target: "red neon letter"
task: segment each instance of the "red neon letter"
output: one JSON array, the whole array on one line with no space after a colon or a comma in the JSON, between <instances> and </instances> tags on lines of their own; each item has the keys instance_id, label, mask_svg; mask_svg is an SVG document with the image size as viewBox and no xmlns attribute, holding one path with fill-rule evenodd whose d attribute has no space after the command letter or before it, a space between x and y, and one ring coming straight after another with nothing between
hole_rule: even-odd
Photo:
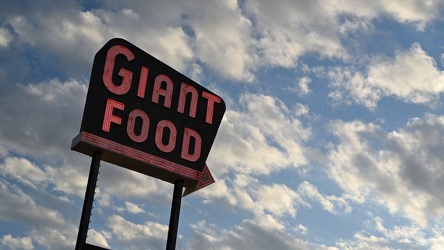
<instances>
[{"instance_id":1,"label":"red neon letter","mask_svg":"<svg viewBox=\"0 0 444 250\"><path fill-rule=\"evenodd\" d=\"M189 161L194 162L198 160L200 156L202 143L201 136L195 131L191 129L187 128L185 128L182 148L181 157L182 158ZM190 141L190 137L192 137L195 139L194 150L193 154L190 154L189 151Z\"/></svg>"},{"instance_id":2,"label":"red neon letter","mask_svg":"<svg viewBox=\"0 0 444 250\"><path fill-rule=\"evenodd\" d=\"M171 102L173 89L173 84L171 80L168 76L164 75L158 75L155 79L154 83L154 87L152 97L152 102L157 103L159 102L159 95L161 95L165 97L164 106L168 108L172 107L171 106ZM161 86L162 82L166 82L166 89L162 89Z\"/></svg>"},{"instance_id":3,"label":"red neon letter","mask_svg":"<svg viewBox=\"0 0 444 250\"><path fill-rule=\"evenodd\" d=\"M197 103L198 93L196 89L194 87L182 82L179 97L178 109L177 111L181 113L184 113L186 98L187 94L191 92L191 102L190 107L189 116L195 118L196 116Z\"/></svg>"},{"instance_id":4,"label":"red neon letter","mask_svg":"<svg viewBox=\"0 0 444 250\"><path fill-rule=\"evenodd\" d=\"M147 67L143 66L142 65L141 72L139 83L138 91L137 95L142 98L144 98L145 95L146 85L148 74L149 69Z\"/></svg>"},{"instance_id":5,"label":"red neon letter","mask_svg":"<svg viewBox=\"0 0 444 250\"><path fill-rule=\"evenodd\" d=\"M127 69L121 68L118 74L119 76L123 77L122 82L119 86L115 85L112 80L112 76L116 57L119 54L123 54L127 59L129 61L133 60L135 57L133 53L127 48L121 45L115 45L109 49L106 59L103 76L102 78L105 85L109 91L113 93L118 95L122 95L128 92L131 86L132 77L133 73Z\"/></svg>"},{"instance_id":6,"label":"red neon letter","mask_svg":"<svg viewBox=\"0 0 444 250\"><path fill-rule=\"evenodd\" d=\"M202 96L208 100L206 116L206 121L208 124L212 124L213 115L214 111L214 102L219 103L221 102L221 98L217 96L207 92L203 92L202 95Z\"/></svg>"},{"instance_id":7,"label":"red neon letter","mask_svg":"<svg viewBox=\"0 0 444 250\"><path fill-rule=\"evenodd\" d=\"M124 109L124 104L114 100L108 98L106 106L104 118L102 126L102 130L108 132L110 131L111 122L115 123L120 125L122 120L121 118L113 115L113 109L115 108L123 111Z\"/></svg>"},{"instance_id":8,"label":"red neon letter","mask_svg":"<svg viewBox=\"0 0 444 250\"><path fill-rule=\"evenodd\" d=\"M128 136L134 141L139 143L144 141L147 139L149 130L149 118L146 113L141 110L137 109L131 111L128 118L127 131ZM135 121L137 117L143 118L142 119L142 126L140 134L138 135L135 134L134 129L135 125Z\"/></svg>"},{"instance_id":9,"label":"red neon letter","mask_svg":"<svg viewBox=\"0 0 444 250\"><path fill-rule=\"evenodd\" d=\"M167 153L172 151L174 149L176 141L176 137L177 133L176 129L173 123L167 120L161 120L157 125L157 129L155 137L155 142L157 147L162 151ZM166 127L168 127L170 131L168 142L168 144L164 145L162 141L164 129Z\"/></svg>"}]
</instances>

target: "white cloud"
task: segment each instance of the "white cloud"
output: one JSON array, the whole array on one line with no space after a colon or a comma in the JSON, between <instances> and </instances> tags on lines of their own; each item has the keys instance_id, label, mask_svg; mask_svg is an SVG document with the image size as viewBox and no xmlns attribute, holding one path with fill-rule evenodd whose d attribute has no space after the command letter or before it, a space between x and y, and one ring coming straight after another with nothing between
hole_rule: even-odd
<instances>
[{"instance_id":1,"label":"white cloud","mask_svg":"<svg viewBox=\"0 0 444 250\"><path fill-rule=\"evenodd\" d=\"M311 78L304 76L305 77L300 77L294 87L287 87L287 90L291 92L296 93L297 95L302 97L305 96L309 95L311 92L311 90L309 86L312 80L311 79Z\"/></svg>"},{"instance_id":2,"label":"white cloud","mask_svg":"<svg viewBox=\"0 0 444 250\"><path fill-rule=\"evenodd\" d=\"M49 208L47 208L39 204L30 196L17 186L3 181L0 181L0 218L4 220L10 220L19 221L28 225L40 227L44 225L47 227L56 227L61 228L66 226L66 222L62 215L59 211Z\"/></svg>"},{"instance_id":3,"label":"white cloud","mask_svg":"<svg viewBox=\"0 0 444 250\"><path fill-rule=\"evenodd\" d=\"M259 175L266 175L288 167L298 167L307 163L307 160L304 155L304 144L311 136L311 132L310 128L306 128L288 108L278 99L270 96L260 95L246 94L240 97L239 103L242 108L238 111L228 110L225 115L217 136L214 148L209 159L209 167L214 166L216 174L222 174L227 172L248 173Z\"/></svg>"},{"instance_id":4,"label":"white cloud","mask_svg":"<svg viewBox=\"0 0 444 250\"><path fill-rule=\"evenodd\" d=\"M93 229L89 229L88 232L88 234L87 243L90 244L97 246L106 248L110 248L106 238L108 238L110 237L108 233L106 232L102 233L98 232Z\"/></svg>"},{"instance_id":5,"label":"white cloud","mask_svg":"<svg viewBox=\"0 0 444 250\"><path fill-rule=\"evenodd\" d=\"M80 171L81 166L90 166L86 157L79 157L77 153L70 151L70 144L73 137L77 135L80 125L82 111L86 94L86 86L75 80L69 80L64 82L54 79L35 84L21 85L10 85L4 81L0 83L1 90L0 109L1 119L0 138L2 155L7 156L8 150L24 157L7 157L1 167L10 176L28 185L41 188L49 183L54 184L53 189L68 194L84 195L84 188L86 184L88 170ZM25 159L30 156L41 162L42 166L38 166Z\"/></svg>"},{"instance_id":6,"label":"white cloud","mask_svg":"<svg viewBox=\"0 0 444 250\"><path fill-rule=\"evenodd\" d=\"M68 151L71 140L78 132L80 125L82 111L86 94L86 86L75 80L70 80L63 83L56 79L26 86L18 85L11 86L4 82L0 82L0 86L2 90L0 102L0 122L2 125L0 129L0 137L2 146L21 154L32 155L36 157L53 156L59 153Z\"/></svg>"},{"instance_id":7,"label":"white cloud","mask_svg":"<svg viewBox=\"0 0 444 250\"><path fill-rule=\"evenodd\" d=\"M380 5L383 11L387 12L400 22L412 23L416 26L418 30L424 29L427 23L439 17L440 12L439 11L440 7L442 7L442 2L434 0L423 1L419 0L410 0L408 1L398 0L389 2L385 1L381 1Z\"/></svg>"},{"instance_id":8,"label":"white cloud","mask_svg":"<svg viewBox=\"0 0 444 250\"><path fill-rule=\"evenodd\" d=\"M275 184L271 186L261 186L256 190L255 195L258 200L257 202L262 206L265 211L267 211L276 216L281 216L287 213L294 218L296 215L296 206L298 203L302 203L302 201L298 194L284 185L280 184ZM256 208L254 211L257 212Z\"/></svg>"},{"instance_id":9,"label":"white cloud","mask_svg":"<svg viewBox=\"0 0 444 250\"><path fill-rule=\"evenodd\" d=\"M353 239L348 241L342 240L336 243L337 245L340 249L349 250L356 250L377 249L382 249L387 250L392 249L387 245L388 241L387 239L383 237L378 237L367 233L363 233L359 232L354 234Z\"/></svg>"},{"instance_id":10,"label":"white cloud","mask_svg":"<svg viewBox=\"0 0 444 250\"><path fill-rule=\"evenodd\" d=\"M3 235L2 239L0 240L0 244L2 247L2 249L15 250L31 250L35 249L31 238L29 237L18 237L14 238L10 234L6 235Z\"/></svg>"},{"instance_id":11,"label":"white cloud","mask_svg":"<svg viewBox=\"0 0 444 250\"><path fill-rule=\"evenodd\" d=\"M157 223L151 222L147 222L146 225L138 224L131 222L127 221L123 218L117 215L113 215L109 217L108 224L111 229L113 233L119 240L130 241L137 240L141 240L149 238L156 238L163 239L166 234L168 230L168 226Z\"/></svg>"},{"instance_id":12,"label":"white cloud","mask_svg":"<svg viewBox=\"0 0 444 250\"><path fill-rule=\"evenodd\" d=\"M229 187L224 179L216 179L215 183L212 184L204 189L200 190L197 194L201 195L202 197L206 197L205 203L217 202L223 206L232 207L236 206L238 202L242 202L246 208L252 208L254 203L251 198L247 193L243 192L238 193L229 188Z\"/></svg>"},{"instance_id":13,"label":"white cloud","mask_svg":"<svg viewBox=\"0 0 444 250\"><path fill-rule=\"evenodd\" d=\"M7 157L4 161L4 163L0 164L0 169L3 175L8 175L14 178L18 181L26 185L36 188L36 185L45 185L48 181L48 175L44 172L37 166L26 159L22 158L11 157Z\"/></svg>"},{"instance_id":14,"label":"white cloud","mask_svg":"<svg viewBox=\"0 0 444 250\"><path fill-rule=\"evenodd\" d=\"M244 17L237 1L214 1L210 4L203 4L209 1L196 1L192 11L189 15L192 27L195 32L195 37L196 55L200 60L208 65L214 70L226 78L250 82L255 78L251 71L255 69L254 41L252 38L252 23L248 18Z\"/></svg>"},{"instance_id":15,"label":"white cloud","mask_svg":"<svg viewBox=\"0 0 444 250\"><path fill-rule=\"evenodd\" d=\"M121 217L117 215L111 215L108 220L107 225L110 229L112 233L109 237L114 238L115 244L127 247L130 242L132 247L125 249L139 249L143 248L152 247L155 249L160 249L165 247L164 239L168 232L168 226L154 222L149 221L143 224L139 224L128 221Z\"/></svg>"},{"instance_id":16,"label":"white cloud","mask_svg":"<svg viewBox=\"0 0 444 250\"><path fill-rule=\"evenodd\" d=\"M417 103L423 103L432 102L440 93L444 92L444 75L437 67L435 60L422 50L419 44L413 44L409 50L402 52L398 51L394 59L377 59L369 66L367 80L369 84L381 89L389 94L392 94L410 102Z\"/></svg>"},{"instance_id":17,"label":"white cloud","mask_svg":"<svg viewBox=\"0 0 444 250\"><path fill-rule=\"evenodd\" d=\"M163 202L169 199L172 193L172 184L158 180L152 177L117 166L104 163L100 169L100 173L98 185L103 194L110 194L111 196L123 199L138 198L147 198L157 202Z\"/></svg>"},{"instance_id":18,"label":"white cloud","mask_svg":"<svg viewBox=\"0 0 444 250\"><path fill-rule=\"evenodd\" d=\"M173 67L181 71L186 70L195 70L187 65L197 65L191 62L197 59L222 76L231 79L250 82L254 77L251 72L254 68L254 55L251 50L251 22L243 16L236 1L216 1L212 2L196 0L187 2L179 1L173 3L132 1L124 4L125 13L132 13L129 17L124 16L124 12L112 12L105 10L95 13L106 21L102 25L110 31L106 34L119 34L124 37L131 37L134 43ZM116 2L111 5L121 8L122 4Z\"/></svg>"},{"instance_id":19,"label":"white cloud","mask_svg":"<svg viewBox=\"0 0 444 250\"><path fill-rule=\"evenodd\" d=\"M80 4L73 1L62 4L55 4L51 1L42 4L30 3L29 9L19 13L15 8L7 13L4 23L11 27L20 45L29 46L39 52L43 51L55 57L58 64L63 66L69 75L84 74L95 53L103 43L113 37L121 37L129 40L173 67L181 71L193 71L192 65L202 63L226 79L248 82L255 80L255 73L261 66L295 67L300 56L314 52L322 57L342 59L349 59L349 53L341 40L351 32L362 32L371 29L370 19L388 17L403 23L413 24L419 29L423 29L431 21L439 17L440 2L414 0L406 1L375 1L371 3L360 1L349 3L342 0L325 2L319 0L307 2L282 0L271 3L264 1L248 1L240 3L236 1L209 1L195 0L191 1L157 2L135 1L123 3L119 1L108 1L94 10L84 10ZM11 43L12 36L8 29L0 28L0 46L4 47Z\"/></svg>"},{"instance_id":20,"label":"white cloud","mask_svg":"<svg viewBox=\"0 0 444 250\"><path fill-rule=\"evenodd\" d=\"M345 198L358 202L374 202L384 206L392 213L399 213L423 226L427 225L428 220L438 219L444 217L444 210L443 195L437 190L442 190L444 176L439 166L443 166L444 160L440 152L443 147L444 117L429 114L422 118L413 118L401 129L387 133L379 126L358 121L347 122L337 121L331 124L331 131L339 140L339 144L329 152L329 174L343 190Z\"/></svg>"},{"instance_id":21,"label":"white cloud","mask_svg":"<svg viewBox=\"0 0 444 250\"><path fill-rule=\"evenodd\" d=\"M8 47L13 38L11 33L8 29L1 27L0 28L0 48L3 47Z\"/></svg>"},{"instance_id":22,"label":"white cloud","mask_svg":"<svg viewBox=\"0 0 444 250\"><path fill-rule=\"evenodd\" d=\"M293 229L297 232L302 235L306 235L308 232L308 230L304 225L300 224L298 225Z\"/></svg>"},{"instance_id":23,"label":"white cloud","mask_svg":"<svg viewBox=\"0 0 444 250\"><path fill-rule=\"evenodd\" d=\"M390 240L401 243L405 244L418 245L423 247L427 245L427 241L425 238L425 233L423 229L419 226L414 224L407 226L397 226L391 229L384 227L382 218L376 217L374 220L374 226L377 231L381 233Z\"/></svg>"},{"instance_id":24,"label":"white cloud","mask_svg":"<svg viewBox=\"0 0 444 250\"><path fill-rule=\"evenodd\" d=\"M68 216L55 209L57 205L53 203L43 204L38 203L33 197L26 193L18 186L4 181L0 181L0 218L5 221L13 221L27 226L32 228L26 237L14 239L6 236L2 239L2 246L6 244L13 249L32 249L33 242L49 249L73 249L75 235L77 230L75 225L70 223ZM40 202L48 201L46 194L42 193ZM28 238L32 239L31 242Z\"/></svg>"},{"instance_id":25,"label":"white cloud","mask_svg":"<svg viewBox=\"0 0 444 250\"><path fill-rule=\"evenodd\" d=\"M85 155L84 160L84 164L78 164L83 161L76 162L77 164L73 164L69 162L65 161L63 165L59 166L50 166L48 165L44 167L44 170L47 174L47 178L50 179L52 184L54 184L53 189L56 191L60 191L64 193L64 194L75 195L79 197L83 197L85 193L85 189L87 182L88 174L89 170L89 166L87 162L87 158Z\"/></svg>"},{"instance_id":26,"label":"white cloud","mask_svg":"<svg viewBox=\"0 0 444 250\"><path fill-rule=\"evenodd\" d=\"M303 77L298 80L299 93L302 95L306 95L310 93L311 93L311 91L309 87L310 82L311 84L311 79L307 77Z\"/></svg>"},{"instance_id":27,"label":"white cloud","mask_svg":"<svg viewBox=\"0 0 444 250\"><path fill-rule=\"evenodd\" d=\"M125 202L126 209L131 213L136 214L145 212L143 210L143 209L138 206L138 205L131 202Z\"/></svg>"},{"instance_id":28,"label":"white cloud","mask_svg":"<svg viewBox=\"0 0 444 250\"><path fill-rule=\"evenodd\" d=\"M369 20L388 17L403 23L414 24L419 30L424 29L429 22L439 17L439 10L442 5L439 1L426 1L416 0L406 1L398 0L388 3L382 0L369 2L364 0L350 2L342 0L334 1L297 1L282 0L273 2L261 1L246 1L244 5L244 14L252 20L254 36L257 41L255 48L257 52L257 65L268 65L286 67L295 67L300 56L313 52L322 57L344 59L351 59L348 50L342 43L342 38L353 32L365 32L373 28Z\"/></svg>"},{"instance_id":29,"label":"white cloud","mask_svg":"<svg viewBox=\"0 0 444 250\"><path fill-rule=\"evenodd\" d=\"M190 44L191 43L190 39L181 27L173 26L163 26L147 25L148 22L142 18L135 20L128 20L128 22L121 22L122 17L121 13L102 12L110 18L110 23L105 24L107 28L110 29L107 35L107 39L114 37L120 37L125 38L148 53L152 55L176 69L180 71L186 70L194 56L194 53ZM147 13L139 13L144 17ZM140 30L133 28L135 27L140 27ZM150 39L147 39L147 34L149 34ZM130 27L126 27L126 25L130 25Z\"/></svg>"},{"instance_id":30,"label":"white cloud","mask_svg":"<svg viewBox=\"0 0 444 250\"><path fill-rule=\"evenodd\" d=\"M77 229L73 226L68 228L72 230L67 230L67 227L59 229L49 228L40 228L32 230L30 234L34 241L40 245L45 247L48 249L55 249L66 250L73 249L75 245L76 234Z\"/></svg>"},{"instance_id":31,"label":"white cloud","mask_svg":"<svg viewBox=\"0 0 444 250\"><path fill-rule=\"evenodd\" d=\"M2 158L7 156L8 155L8 151L7 148L1 145L0 146L0 157Z\"/></svg>"},{"instance_id":32,"label":"white cloud","mask_svg":"<svg viewBox=\"0 0 444 250\"><path fill-rule=\"evenodd\" d=\"M287 67L292 67L296 66L298 57L308 52L314 52L318 53L322 56L329 57L343 58L347 56L346 50L342 47L337 31L336 22L336 15L332 6L331 2L326 3L321 1L299 2L283 0L278 2L256 1L246 1L247 12L254 17L256 29L260 37L258 41L259 52L262 57L260 63L263 65L273 65Z\"/></svg>"},{"instance_id":33,"label":"white cloud","mask_svg":"<svg viewBox=\"0 0 444 250\"><path fill-rule=\"evenodd\" d=\"M306 150L303 145L311 138L311 128L305 128L297 118L298 113L289 109L279 99L262 95L245 94L240 99L241 111L227 111L212 150L208 163L213 174L219 177L214 184L198 192L208 202L217 202L230 208L238 206L255 214L264 214L268 213L278 217L286 215L295 216L299 205L306 205L295 191L283 184L263 185L256 178L270 175L286 168L297 168L307 163L304 153ZM231 173L235 173L236 178L232 178Z\"/></svg>"},{"instance_id":34,"label":"white cloud","mask_svg":"<svg viewBox=\"0 0 444 250\"><path fill-rule=\"evenodd\" d=\"M305 116L309 115L309 106L304 104L298 103L294 106L296 116Z\"/></svg>"},{"instance_id":35,"label":"white cloud","mask_svg":"<svg viewBox=\"0 0 444 250\"><path fill-rule=\"evenodd\" d=\"M367 226L367 229L354 233L353 238L348 240L340 240L335 244L342 249L393 249L396 244L398 248L405 249L441 249L443 245L443 235L441 226L435 226L441 224L441 221L437 221L436 225L426 228L421 227L414 223L409 225L403 225L385 226L383 220L379 217L373 217L372 219L364 222ZM391 224L389 221L385 224Z\"/></svg>"},{"instance_id":36,"label":"white cloud","mask_svg":"<svg viewBox=\"0 0 444 250\"><path fill-rule=\"evenodd\" d=\"M84 12L81 7L76 4L69 6L58 5L48 6L44 4L36 5L32 4L31 11L10 16L7 21L18 35L22 44L54 56L59 64L58 66L63 66L68 75L88 75L84 72L90 72L89 67L95 54L106 41L114 37L122 37L130 40L138 46L179 70L184 70L193 55L187 36L177 22L180 18L180 14L174 17L172 22L168 21L170 15L160 15L159 9L163 6L147 8L148 12L143 12L140 3L132 8L117 8L113 10L99 9ZM175 8L172 4L166 11L170 11ZM162 20L153 20L154 16Z\"/></svg>"},{"instance_id":37,"label":"white cloud","mask_svg":"<svg viewBox=\"0 0 444 250\"><path fill-rule=\"evenodd\" d=\"M441 1L431 0L427 1L417 0L410 0L406 1L400 0L394 0L389 2L382 0L368 2L364 0L349 2L345 0L340 0L333 3L335 11L339 13L355 14L357 16L364 17L368 19L383 17L387 17L392 18L401 23L413 24L418 30L424 29L427 24L435 19L439 18L439 10L442 6Z\"/></svg>"},{"instance_id":38,"label":"white cloud","mask_svg":"<svg viewBox=\"0 0 444 250\"><path fill-rule=\"evenodd\" d=\"M104 43L106 34L101 24L101 19L92 12L82 12L74 10L61 9L55 10L49 8L45 10L37 6L32 12L20 14L10 18L8 22L13 28L20 38L20 43L28 44L32 47L53 55L57 55L60 64L65 66L67 72L74 73L79 73L79 68L84 69L81 64L92 61L93 56L98 49L100 45Z\"/></svg>"},{"instance_id":39,"label":"white cloud","mask_svg":"<svg viewBox=\"0 0 444 250\"><path fill-rule=\"evenodd\" d=\"M302 196L310 199L317 202L321 205L323 209L332 213L337 213L338 208L344 208L346 212L351 212L351 207L344 198L335 196L334 195L330 196L324 195L320 193L317 187L310 183L305 181L298 185L298 194Z\"/></svg>"},{"instance_id":40,"label":"white cloud","mask_svg":"<svg viewBox=\"0 0 444 250\"><path fill-rule=\"evenodd\" d=\"M94 54L108 39L115 37L121 37L129 40L136 45L179 71L193 70L191 66L196 57L215 71L230 79L252 81L254 77L250 71L253 63L249 47L251 30L249 20L243 17L236 2L214 2L213 6L196 1L189 3L179 1L174 4L166 3L133 1L124 4L120 3L108 3L110 9L105 8L89 11L82 11L79 5L70 10L49 8L45 10L44 6L35 6L32 12L13 15L7 21L13 28L23 43L56 56L67 72L77 74L87 70L86 65L91 62Z\"/></svg>"},{"instance_id":41,"label":"white cloud","mask_svg":"<svg viewBox=\"0 0 444 250\"><path fill-rule=\"evenodd\" d=\"M328 73L333 82L331 86L335 89L330 95L334 100L340 102L351 99L355 102L366 106L370 108L375 108L378 102L382 97L389 96L393 96L406 102L433 105L439 100L439 95L444 92L444 73L437 68L435 60L424 51L422 49L419 44L413 44L410 49L403 51L397 51L394 58L380 57L374 57L367 68L364 74L351 67L341 68L335 68ZM347 98L348 94L351 97Z\"/></svg>"},{"instance_id":42,"label":"white cloud","mask_svg":"<svg viewBox=\"0 0 444 250\"><path fill-rule=\"evenodd\" d=\"M297 192L285 185L276 183L268 185L262 184L259 180L243 174L237 174L235 178L231 180L219 180L214 184L204 189L199 191L200 195L205 198L205 202L208 203L216 202L226 207L230 210L234 208L241 208L257 216L271 215L275 218L281 218L285 216L296 217L298 206L309 206L300 196Z\"/></svg>"},{"instance_id":43,"label":"white cloud","mask_svg":"<svg viewBox=\"0 0 444 250\"><path fill-rule=\"evenodd\" d=\"M329 97L336 103L345 103L349 105L353 102L363 105L371 109L375 108L377 105L377 101L379 101L383 95L382 90L372 85L367 82L364 75L352 67L336 67L328 72L328 76L332 81L331 85L334 90L329 93Z\"/></svg>"},{"instance_id":44,"label":"white cloud","mask_svg":"<svg viewBox=\"0 0 444 250\"><path fill-rule=\"evenodd\" d=\"M6 157L3 163L0 164L0 172L9 178L31 187L36 190L48 190L53 189L53 191L61 191L65 194L72 195L83 196L87 180L87 171L79 171L79 169L68 164L57 167L47 165L42 168L26 159L27 158ZM60 200L66 202L70 202L69 197L59 197Z\"/></svg>"},{"instance_id":45,"label":"white cloud","mask_svg":"<svg viewBox=\"0 0 444 250\"><path fill-rule=\"evenodd\" d=\"M337 248L315 243L310 243L298 238L293 234L287 233L285 225L271 216L266 215L243 221L241 225L231 229L224 229L220 228L215 225L210 225L202 221L192 226L195 232L186 248L198 250L203 249L263 249L293 249L333 250L337 250Z\"/></svg>"}]
</instances>

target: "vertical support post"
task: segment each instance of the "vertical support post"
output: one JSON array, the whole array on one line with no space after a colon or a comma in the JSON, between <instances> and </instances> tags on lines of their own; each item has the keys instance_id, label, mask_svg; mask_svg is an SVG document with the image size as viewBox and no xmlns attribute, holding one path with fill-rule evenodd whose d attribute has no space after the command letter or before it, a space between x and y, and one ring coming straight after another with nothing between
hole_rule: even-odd
<instances>
[{"instance_id":1,"label":"vertical support post","mask_svg":"<svg viewBox=\"0 0 444 250\"><path fill-rule=\"evenodd\" d=\"M95 190L97 182L98 176L101 157L101 152L95 151L92 157L89 175L86 190L83 207L77 239L75 250L81 250L86 243L87 234L89 226L92 207L94 199Z\"/></svg>"},{"instance_id":2,"label":"vertical support post","mask_svg":"<svg viewBox=\"0 0 444 250\"><path fill-rule=\"evenodd\" d=\"M183 190L183 180L180 179L175 182L173 195L171 211L169 225L168 236L167 241L166 250L175 250L176 244L177 235L179 219L181 203L182 196Z\"/></svg>"}]
</instances>

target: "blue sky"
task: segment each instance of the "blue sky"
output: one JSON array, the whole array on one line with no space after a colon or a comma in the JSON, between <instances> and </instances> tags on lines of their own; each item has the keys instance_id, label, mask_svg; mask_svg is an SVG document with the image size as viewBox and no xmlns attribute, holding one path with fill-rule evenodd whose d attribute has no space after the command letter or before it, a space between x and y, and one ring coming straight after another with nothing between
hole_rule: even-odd
<instances>
[{"instance_id":1,"label":"blue sky","mask_svg":"<svg viewBox=\"0 0 444 250\"><path fill-rule=\"evenodd\" d=\"M74 249L91 158L70 150L71 140L78 134L94 55L109 39L116 37L124 38L222 97L226 102L227 110L207 162L216 183L183 198L176 249L444 249L444 156L444 119L442 99L444 90L443 1L434 0L350 1L291 0L191 1L82 1L1 1L0 25L0 249ZM102 162L87 242L112 249L165 249L173 185L112 165Z\"/></svg>"}]
</instances>

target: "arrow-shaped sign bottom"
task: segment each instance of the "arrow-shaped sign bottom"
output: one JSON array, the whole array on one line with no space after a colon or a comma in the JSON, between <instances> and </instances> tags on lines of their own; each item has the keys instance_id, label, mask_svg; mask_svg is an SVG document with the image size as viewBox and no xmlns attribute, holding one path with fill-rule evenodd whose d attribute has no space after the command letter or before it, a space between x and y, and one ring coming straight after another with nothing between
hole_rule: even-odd
<instances>
[{"instance_id":1,"label":"arrow-shaped sign bottom","mask_svg":"<svg viewBox=\"0 0 444 250\"><path fill-rule=\"evenodd\" d=\"M192 186L186 188L184 193L183 196L185 196L193 192L203 188L215 182L215 181L207 165L206 164L202 172L202 177L197 181L196 185Z\"/></svg>"}]
</instances>

